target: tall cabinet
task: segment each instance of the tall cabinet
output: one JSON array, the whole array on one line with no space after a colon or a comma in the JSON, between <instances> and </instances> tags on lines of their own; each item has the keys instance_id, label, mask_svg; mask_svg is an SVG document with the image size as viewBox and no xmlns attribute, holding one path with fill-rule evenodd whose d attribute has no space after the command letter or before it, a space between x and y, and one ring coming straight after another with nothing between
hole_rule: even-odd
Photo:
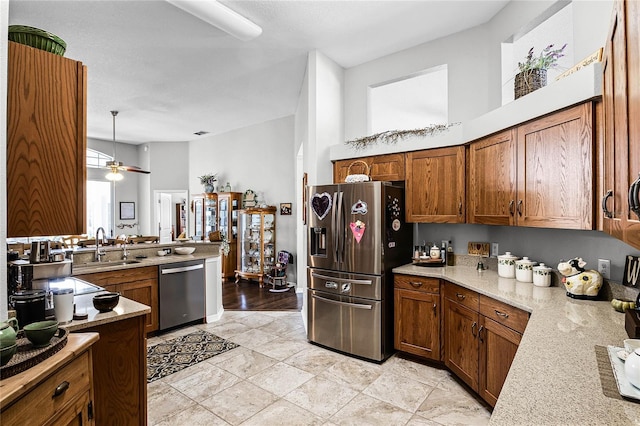
<instances>
[{"instance_id":1,"label":"tall cabinet","mask_svg":"<svg viewBox=\"0 0 640 426\"><path fill-rule=\"evenodd\" d=\"M614 4L613 14L608 38L606 42L603 60L604 143L602 169L603 182L601 203L603 220L602 230L619 239L635 247L640 249L640 207L635 213L632 207L640 205L640 185L632 185L640 176L640 90L640 6L639 2L616 0Z\"/></svg>"},{"instance_id":2,"label":"tall cabinet","mask_svg":"<svg viewBox=\"0 0 640 426\"><path fill-rule=\"evenodd\" d=\"M263 286L264 276L275 265L276 251L276 207L271 206L264 208L252 208L239 211L239 235L237 253L237 268L235 272L236 284L241 278L258 280L261 288Z\"/></svg>"},{"instance_id":3,"label":"tall cabinet","mask_svg":"<svg viewBox=\"0 0 640 426\"><path fill-rule=\"evenodd\" d=\"M220 192L218 195L218 207L219 229L222 235L227 239L229 246L229 254L223 255L222 264L222 274L223 278L228 278L233 277L237 264L237 240L238 230L239 210L241 206L242 198L243 193L235 192Z\"/></svg>"},{"instance_id":4,"label":"tall cabinet","mask_svg":"<svg viewBox=\"0 0 640 426\"><path fill-rule=\"evenodd\" d=\"M81 234L86 231L86 94L87 71L81 62L13 42L8 42L7 139L7 237L13 237Z\"/></svg>"},{"instance_id":5,"label":"tall cabinet","mask_svg":"<svg viewBox=\"0 0 640 426\"><path fill-rule=\"evenodd\" d=\"M218 231L218 195L215 193L203 193L205 194L194 195L192 202L191 209L194 216L194 235L196 240L208 240L210 232Z\"/></svg>"}]
</instances>

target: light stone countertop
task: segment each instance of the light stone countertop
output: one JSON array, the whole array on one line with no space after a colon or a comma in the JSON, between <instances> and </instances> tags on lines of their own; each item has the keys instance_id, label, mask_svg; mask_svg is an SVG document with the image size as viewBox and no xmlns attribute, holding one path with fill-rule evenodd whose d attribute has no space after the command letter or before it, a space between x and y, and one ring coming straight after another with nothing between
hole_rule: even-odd
<instances>
[{"instance_id":1,"label":"light stone countertop","mask_svg":"<svg viewBox=\"0 0 640 426\"><path fill-rule=\"evenodd\" d=\"M142 259L136 259L135 256L129 256L129 260L136 260L140 263L122 264L123 261L115 259L110 261L83 263L74 263L72 269L72 276L102 272L129 269L150 266L156 266L165 264L181 262L193 260L203 260L208 258L220 256L218 253L199 253L197 251L190 255L180 255L174 254L162 256L152 255L146 255L149 257Z\"/></svg>"},{"instance_id":2,"label":"light stone countertop","mask_svg":"<svg viewBox=\"0 0 640 426\"><path fill-rule=\"evenodd\" d=\"M595 353L595 346L622 345L627 336L624 326L624 314L615 311L608 301L595 301L577 300L567 297L562 287L537 287L532 284L500 277L492 270L478 272L473 267L461 266L435 268L406 265L393 269L394 273L441 278L525 310L531 313L528 324L490 421L492 425L640 425L640 403L606 397L602 390Z\"/></svg>"},{"instance_id":3,"label":"light stone countertop","mask_svg":"<svg viewBox=\"0 0 640 426\"><path fill-rule=\"evenodd\" d=\"M150 313L151 309L150 307L127 298L120 296L118 304L112 311L101 313L93 307L93 302L92 300L95 295L106 293L102 292L74 296L74 302L76 306L76 313L87 313L89 317L85 320L74 320L70 323L64 325L60 325L60 328L64 328L71 332L77 331L126 319Z\"/></svg>"}]
</instances>

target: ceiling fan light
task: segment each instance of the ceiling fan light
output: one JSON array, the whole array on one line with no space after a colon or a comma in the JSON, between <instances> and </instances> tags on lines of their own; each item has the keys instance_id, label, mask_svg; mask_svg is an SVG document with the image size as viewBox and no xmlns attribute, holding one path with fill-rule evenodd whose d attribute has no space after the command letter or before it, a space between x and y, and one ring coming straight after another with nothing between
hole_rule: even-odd
<instances>
[{"instance_id":1,"label":"ceiling fan light","mask_svg":"<svg viewBox=\"0 0 640 426\"><path fill-rule=\"evenodd\" d=\"M111 171L105 175L105 178L110 181L119 181L123 179L123 175L116 170L114 172L113 170Z\"/></svg>"}]
</instances>

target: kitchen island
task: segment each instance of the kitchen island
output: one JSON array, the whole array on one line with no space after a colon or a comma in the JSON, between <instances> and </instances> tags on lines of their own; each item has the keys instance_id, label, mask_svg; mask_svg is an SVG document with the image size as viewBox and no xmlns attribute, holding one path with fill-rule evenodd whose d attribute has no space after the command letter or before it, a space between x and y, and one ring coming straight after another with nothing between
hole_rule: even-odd
<instances>
[{"instance_id":1,"label":"kitchen island","mask_svg":"<svg viewBox=\"0 0 640 426\"><path fill-rule=\"evenodd\" d=\"M111 312L99 313L93 306L92 300L94 295L99 293L75 296L76 313L86 313L88 317L83 320L74 320L70 323L60 327L72 332L99 332L99 339L93 346L94 412L96 424L131 424L145 425L147 420L146 344L145 317L150 311L150 307L121 296L118 304Z\"/></svg>"},{"instance_id":2,"label":"kitchen island","mask_svg":"<svg viewBox=\"0 0 640 426\"><path fill-rule=\"evenodd\" d=\"M479 272L475 268L464 266L429 268L412 265L406 265L393 269L393 273L439 278L472 290L524 310L531 314L520 344L490 420L490 425L584 425L588 424L627 425L640 424L640 403L604 396L596 354L596 346L623 346L622 341L627 337L624 326L624 314L615 311L608 301L595 301L577 300L567 297L562 287L538 287L511 279L499 277L495 271L488 270Z\"/></svg>"}]
</instances>

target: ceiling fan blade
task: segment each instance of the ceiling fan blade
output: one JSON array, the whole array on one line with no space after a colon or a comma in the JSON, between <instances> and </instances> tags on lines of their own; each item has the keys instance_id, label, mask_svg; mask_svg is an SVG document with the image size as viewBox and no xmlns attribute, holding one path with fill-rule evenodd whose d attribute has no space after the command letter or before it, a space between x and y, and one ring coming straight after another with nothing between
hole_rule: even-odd
<instances>
[{"instance_id":1,"label":"ceiling fan blade","mask_svg":"<svg viewBox=\"0 0 640 426\"><path fill-rule=\"evenodd\" d=\"M141 167L133 166L122 165L118 168L121 170L123 170L129 172L134 172L139 173L150 174L150 171L146 171L140 168Z\"/></svg>"}]
</instances>

